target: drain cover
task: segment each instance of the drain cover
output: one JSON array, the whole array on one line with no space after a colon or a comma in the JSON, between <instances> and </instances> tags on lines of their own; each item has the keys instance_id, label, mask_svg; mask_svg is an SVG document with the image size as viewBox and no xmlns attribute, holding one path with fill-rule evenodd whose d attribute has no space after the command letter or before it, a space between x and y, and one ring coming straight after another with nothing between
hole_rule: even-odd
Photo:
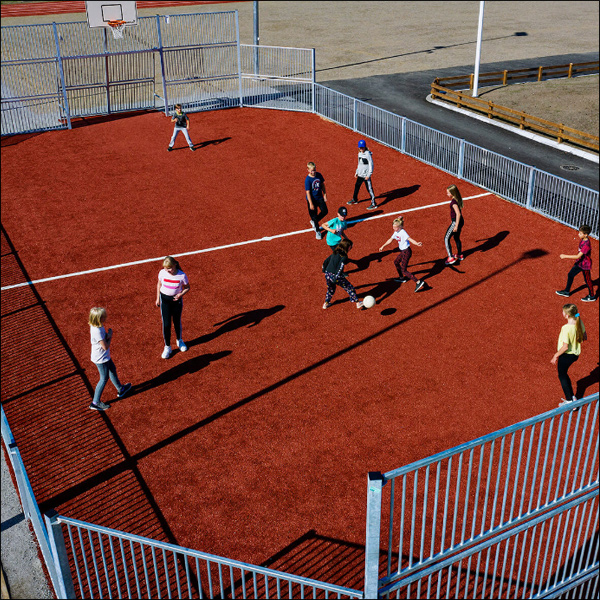
<instances>
[{"instance_id":1,"label":"drain cover","mask_svg":"<svg viewBox=\"0 0 600 600\"><path fill-rule=\"evenodd\" d=\"M571 165L567 164L568 165L562 165L560 168L567 171L575 171L580 169L581 168L575 165Z\"/></svg>"}]
</instances>

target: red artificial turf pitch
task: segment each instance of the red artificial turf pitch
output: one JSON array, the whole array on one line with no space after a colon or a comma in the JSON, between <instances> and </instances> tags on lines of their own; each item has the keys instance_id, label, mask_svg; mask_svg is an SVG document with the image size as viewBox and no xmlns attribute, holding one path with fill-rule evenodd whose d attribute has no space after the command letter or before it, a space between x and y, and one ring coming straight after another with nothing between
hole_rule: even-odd
<instances>
[{"instance_id":1,"label":"red artificial turf pitch","mask_svg":"<svg viewBox=\"0 0 600 600\"><path fill-rule=\"evenodd\" d=\"M293 546L317 538L316 547L360 548L364 542L367 472L390 470L556 407L562 393L551 358L555 350L565 301L553 292L564 287L571 261L559 259L559 253L577 253L577 233L372 141L375 162L374 187L381 208L369 214L367 200L349 208L349 219L370 217L347 230L354 243L348 273L360 296L374 294L379 304L367 311L357 311L340 288L330 309L322 310L325 288L321 265L329 251L309 228L303 184L309 159L325 176L331 216L352 197L358 135L314 115L247 108L192 114L190 135L199 149L193 154L179 137L176 152L166 153L173 124L158 112L92 120L72 130L5 138L2 149L2 286L149 259L157 260L2 291L2 401L43 509L250 563L274 562ZM192 286L184 302L183 329L190 350L163 361L160 313L154 304L157 276L164 255L215 249L179 258ZM88 410L98 371L91 362L87 315L94 305L105 306L114 332L112 354L122 381L133 381L135 392L102 415ZM598 306L578 302L587 292L579 278L573 295L591 338L570 373L580 395L598 391ZM410 270L428 283L417 295L413 283L395 285L394 249L377 250L392 234L393 212L404 211L406 231L423 246L414 247ZM445 268L443 237L450 220L448 204L415 210L446 201L445 188L456 182L465 198L464 263ZM362 582L345 574L333 582L361 587ZM598 277L598 243L593 239L595 283ZM306 576L314 575L306 564L289 567ZM109 382L102 399L112 402L115 390ZM293 232L300 233L242 245L231 245Z\"/></svg>"}]
</instances>

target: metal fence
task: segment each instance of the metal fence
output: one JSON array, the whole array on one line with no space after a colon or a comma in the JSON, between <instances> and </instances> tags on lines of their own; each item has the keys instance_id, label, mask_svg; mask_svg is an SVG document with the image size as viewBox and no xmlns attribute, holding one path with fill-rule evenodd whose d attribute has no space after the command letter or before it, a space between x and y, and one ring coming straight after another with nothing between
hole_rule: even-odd
<instances>
[{"instance_id":1,"label":"metal fence","mask_svg":"<svg viewBox=\"0 0 600 600\"><path fill-rule=\"evenodd\" d=\"M62 574L62 597L72 598L266 598L362 598L364 592L197 551L52 514L46 517L55 552L56 570Z\"/></svg>"},{"instance_id":2,"label":"metal fence","mask_svg":"<svg viewBox=\"0 0 600 600\"><path fill-rule=\"evenodd\" d=\"M2 406L1 411L1 434L17 484L17 488L24 516L30 523L35 535L55 593L59 597L61 576L55 568L54 557L51 549L49 536L42 517L19 450L14 438Z\"/></svg>"},{"instance_id":3,"label":"metal fence","mask_svg":"<svg viewBox=\"0 0 600 600\"><path fill-rule=\"evenodd\" d=\"M598 397L597 393L586 398L385 474L370 474L367 516L366 597L427 598L531 598L556 597L575 587L583 587L589 592L597 590L599 566L598 553ZM384 563L380 564L380 539L385 550Z\"/></svg>"}]
</instances>

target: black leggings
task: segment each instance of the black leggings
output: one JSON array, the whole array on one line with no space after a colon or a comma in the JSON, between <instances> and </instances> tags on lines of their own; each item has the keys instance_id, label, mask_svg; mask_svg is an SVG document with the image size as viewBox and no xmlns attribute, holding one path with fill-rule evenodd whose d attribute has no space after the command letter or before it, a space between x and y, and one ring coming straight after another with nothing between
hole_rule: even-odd
<instances>
[{"instance_id":1,"label":"black leggings","mask_svg":"<svg viewBox=\"0 0 600 600\"><path fill-rule=\"evenodd\" d=\"M358 201L358 194L363 183L364 183L368 193L370 194L371 201L374 205L375 201L375 197L372 184L371 179L366 179L357 176L354 190L353 199L355 202Z\"/></svg>"},{"instance_id":2,"label":"black leggings","mask_svg":"<svg viewBox=\"0 0 600 600\"><path fill-rule=\"evenodd\" d=\"M326 203L324 200L320 202L316 202L313 200L314 209L310 209L310 206L307 200L307 205L310 218L314 223L315 229L318 229L319 221L325 217L328 213L328 208Z\"/></svg>"},{"instance_id":3,"label":"black leggings","mask_svg":"<svg viewBox=\"0 0 600 600\"><path fill-rule=\"evenodd\" d=\"M557 363L558 377L565 395L565 400L571 401L574 395L571 381L568 375L568 369L578 360L579 356L574 354L563 353L558 358Z\"/></svg>"},{"instance_id":4,"label":"black leggings","mask_svg":"<svg viewBox=\"0 0 600 600\"><path fill-rule=\"evenodd\" d=\"M182 299L177 300L173 300L173 297L160 293L160 305L163 330L163 335L165 346L170 346L171 326L172 321L175 331L177 340L182 339L181 330Z\"/></svg>"},{"instance_id":5,"label":"black leggings","mask_svg":"<svg viewBox=\"0 0 600 600\"><path fill-rule=\"evenodd\" d=\"M462 254L462 245L460 237L464 222L464 219L461 217L458 224L457 230L458 231L454 232L455 222L452 222L445 235L445 246L449 258L453 257L450 241L453 237L456 245L456 255Z\"/></svg>"}]
</instances>

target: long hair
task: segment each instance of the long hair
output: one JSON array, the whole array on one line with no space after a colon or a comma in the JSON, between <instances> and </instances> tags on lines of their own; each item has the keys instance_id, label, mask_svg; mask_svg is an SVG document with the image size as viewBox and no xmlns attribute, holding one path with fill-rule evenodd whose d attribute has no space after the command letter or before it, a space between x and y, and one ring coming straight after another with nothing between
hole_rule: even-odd
<instances>
[{"instance_id":1,"label":"long hair","mask_svg":"<svg viewBox=\"0 0 600 600\"><path fill-rule=\"evenodd\" d=\"M448 191L456 201L460 209L464 208L463 207L463 200L461 195L460 192L455 184L451 184L447 189Z\"/></svg>"},{"instance_id":2,"label":"long hair","mask_svg":"<svg viewBox=\"0 0 600 600\"><path fill-rule=\"evenodd\" d=\"M581 319L578 311L576 305L572 304L564 304L563 309L564 313L569 317L575 319L576 323L576 339L578 343L582 343L584 339L584 334Z\"/></svg>"},{"instance_id":3,"label":"long hair","mask_svg":"<svg viewBox=\"0 0 600 600\"><path fill-rule=\"evenodd\" d=\"M348 253L352 246L352 243L348 240L341 240L337 245L334 250L334 254L337 254L342 256L347 257Z\"/></svg>"},{"instance_id":4,"label":"long hair","mask_svg":"<svg viewBox=\"0 0 600 600\"><path fill-rule=\"evenodd\" d=\"M94 327L102 327L102 322L106 317L107 314L105 308L101 307L93 307L90 311L88 320L88 324Z\"/></svg>"},{"instance_id":5,"label":"long hair","mask_svg":"<svg viewBox=\"0 0 600 600\"><path fill-rule=\"evenodd\" d=\"M163 267L166 268L174 268L178 271L180 270L180 266L177 260L171 256L167 256L163 261Z\"/></svg>"}]
</instances>

